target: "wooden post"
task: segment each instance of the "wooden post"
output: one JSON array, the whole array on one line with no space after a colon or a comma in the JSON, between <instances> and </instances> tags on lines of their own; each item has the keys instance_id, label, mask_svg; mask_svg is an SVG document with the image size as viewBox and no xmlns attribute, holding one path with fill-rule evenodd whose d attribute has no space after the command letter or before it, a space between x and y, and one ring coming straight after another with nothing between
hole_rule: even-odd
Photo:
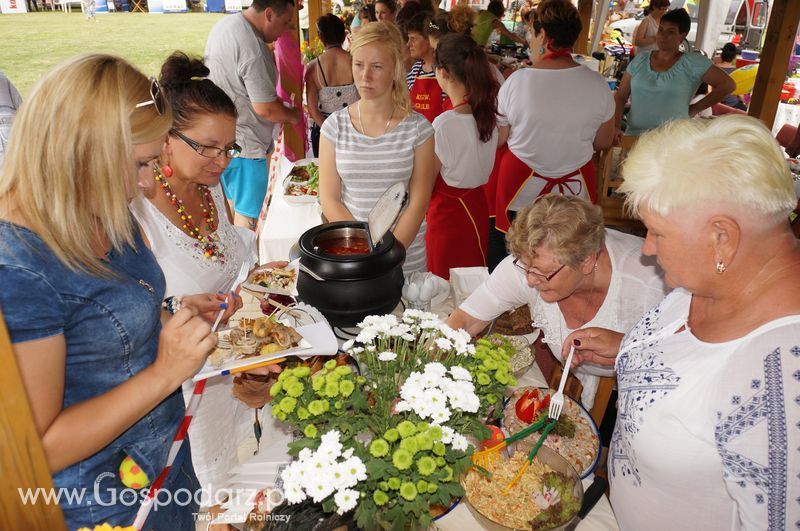
<instances>
[{"instance_id":1,"label":"wooden post","mask_svg":"<svg viewBox=\"0 0 800 531\"><path fill-rule=\"evenodd\" d=\"M49 468L33 418L24 387L20 377L5 324L0 313L0 365L3 369L0 373L0 388L3 392L0 402L0 529L44 529L57 531L67 530L59 504L46 503L24 504L18 490L35 492L36 488L53 489Z\"/></svg>"},{"instance_id":2,"label":"wooden post","mask_svg":"<svg viewBox=\"0 0 800 531\"><path fill-rule=\"evenodd\" d=\"M309 20L309 40L312 41L318 37L316 22L322 14L322 0L307 0L307 4Z\"/></svg>"},{"instance_id":3,"label":"wooden post","mask_svg":"<svg viewBox=\"0 0 800 531\"><path fill-rule=\"evenodd\" d=\"M761 55L759 67L748 114L762 120L768 127L772 127L778 107L782 86L786 78L789 59L794 46L794 41L800 18L800 1L794 0L775 0L773 4L766 33L764 46Z\"/></svg>"},{"instance_id":4,"label":"wooden post","mask_svg":"<svg viewBox=\"0 0 800 531\"><path fill-rule=\"evenodd\" d=\"M587 55L588 53L590 29L592 19L594 0L579 0L578 9L580 15L582 26L581 33L580 33L576 42L575 53L583 55Z\"/></svg>"}]
</instances>

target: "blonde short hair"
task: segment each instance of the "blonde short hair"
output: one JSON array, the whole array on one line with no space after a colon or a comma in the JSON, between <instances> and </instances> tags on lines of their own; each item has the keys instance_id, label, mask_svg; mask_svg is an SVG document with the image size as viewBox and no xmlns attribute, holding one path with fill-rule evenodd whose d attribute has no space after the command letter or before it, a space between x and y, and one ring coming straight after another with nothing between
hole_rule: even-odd
<instances>
[{"instance_id":1,"label":"blonde short hair","mask_svg":"<svg viewBox=\"0 0 800 531\"><path fill-rule=\"evenodd\" d=\"M137 170L132 149L133 145L155 142L166 134L172 124L172 115L168 106L160 116L153 105L135 106L150 99L151 81L122 58L100 54L79 55L56 67L38 82L16 116L0 181L0 202L20 212L29 226L64 264L73 269L104 276L108 271L93 249L94 232L98 228L107 235L113 248L117 250L134 242L134 227L128 207L128 199L136 188Z\"/></svg>"},{"instance_id":2,"label":"blonde short hair","mask_svg":"<svg viewBox=\"0 0 800 531\"><path fill-rule=\"evenodd\" d=\"M402 54L403 46L403 38L398 28L393 23L380 22L372 22L362 25L351 44L350 51L352 55L361 47L372 44L379 44L389 51L394 61L394 76L392 88L392 101L406 114L411 112L410 98L406 81Z\"/></svg>"},{"instance_id":3,"label":"blonde short hair","mask_svg":"<svg viewBox=\"0 0 800 531\"><path fill-rule=\"evenodd\" d=\"M527 257L535 258L537 247L546 246L563 265L576 266L591 254L599 252L604 247L605 233L602 210L598 207L577 196L550 194L540 198L533 204L518 212L507 234L507 241L510 253L518 258Z\"/></svg>"},{"instance_id":4,"label":"blonde short hair","mask_svg":"<svg viewBox=\"0 0 800 531\"><path fill-rule=\"evenodd\" d=\"M632 214L637 215L641 206L661 216L667 216L677 208L699 206L710 201L730 203L749 207L757 213L770 217L787 216L797 203L790 172L781 149L769 130L757 119L745 116L728 115L711 120L682 120L674 121L641 136L623 164L622 174L624 181L619 190L626 194L626 206Z\"/></svg>"}]
</instances>

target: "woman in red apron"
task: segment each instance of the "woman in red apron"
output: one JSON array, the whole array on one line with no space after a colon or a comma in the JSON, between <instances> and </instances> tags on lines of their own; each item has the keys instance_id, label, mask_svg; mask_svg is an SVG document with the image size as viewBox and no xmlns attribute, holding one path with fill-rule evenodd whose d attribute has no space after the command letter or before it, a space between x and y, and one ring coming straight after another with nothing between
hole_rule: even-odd
<instances>
[{"instance_id":1,"label":"woman in red apron","mask_svg":"<svg viewBox=\"0 0 800 531\"><path fill-rule=\"evenodd\" d=\"M498 141L497 124L497 94L499 86L485 52L464 34L449 34L442 37L435 51L436 76L440 85L455 104L452 110L445 111L434 120L436 154L439 171L428 210L426 242L429 270L442 278L449 279L449 269L457 267L486 266L489 210L483 188L491 173Z\"/></svg>"},{"instance_id":2,"label":"woman in red apron","mask_svg":"<svg viewBox=\"0 0 800 531\"><path fill-rule=\"evenodd\" d=\"M612 146L614 131L614 99L602 77L574 61L571 54L573 46L581 30L581 20L576 8L566 0L544 0L530 16L532 68L520 69L509 77L498 94L500 145L507 143L497 153L491 177L484 191L495 223L491 226L488 264L491 271L506 255L505 236L516 211L528 206L539 197L552 193L580 196L596 203L595 174L592 159L594 151Z\"/></svg>"},{"instance_id":3,"label":"woman in red apron","mask_svg":"<svg viewBox=\"0 0 800 531\"><path fill-rule=\"evenodd\" d=\"M430 19L428 13L420 13L404 24L402 28L406 36L410 55L416 60L412 66L406 78L409 90L412 109L424 116L431 122L444 111L444 101L446 96L438 82L434 69L434 49L431 45L428 38Z\"/></svg>"}]
</instances>

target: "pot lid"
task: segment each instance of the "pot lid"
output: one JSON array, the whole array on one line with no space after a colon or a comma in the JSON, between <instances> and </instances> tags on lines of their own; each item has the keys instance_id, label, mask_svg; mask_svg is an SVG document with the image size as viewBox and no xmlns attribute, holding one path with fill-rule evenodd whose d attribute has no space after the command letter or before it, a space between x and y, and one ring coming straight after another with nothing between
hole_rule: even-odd
<instances>
[{"instance_id":1,"label":"pot lid","mask_svg":"<svg viewBox=\"0 0 800 531\"><path fill-rule=\"evenodd\" d=\"M370 243L372 248L376 247L386 233L391 228L398 216L406 200L406 191L404 183L398 182L391 186L378 200L368 215L368 224L370 239Z\"/></svg>"}]
</instances>

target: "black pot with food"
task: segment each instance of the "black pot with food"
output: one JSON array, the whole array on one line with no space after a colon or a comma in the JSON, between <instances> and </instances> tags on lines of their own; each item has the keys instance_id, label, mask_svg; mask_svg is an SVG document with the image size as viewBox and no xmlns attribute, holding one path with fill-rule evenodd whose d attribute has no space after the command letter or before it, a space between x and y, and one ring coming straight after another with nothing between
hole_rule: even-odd
<instances>
[{"instance_id":1,"label":"black pot with food","mask_svg":"<svg viewBox=\"0 0 800 531\"><path fill-rule=\"evenodd\" d=\"M369 315L377 315L391 313L400 301L404 278L402 268L406 253L405 247L390 232L386 232L379 243L371 247L367 222L343 221L323 224L306 231L299 240L298 251L302 266L297 285L300 300L317 308L328 320L332 326L352 327ZM323 279L319 281L304 269Z\"/></svg>"}]
</instances>

